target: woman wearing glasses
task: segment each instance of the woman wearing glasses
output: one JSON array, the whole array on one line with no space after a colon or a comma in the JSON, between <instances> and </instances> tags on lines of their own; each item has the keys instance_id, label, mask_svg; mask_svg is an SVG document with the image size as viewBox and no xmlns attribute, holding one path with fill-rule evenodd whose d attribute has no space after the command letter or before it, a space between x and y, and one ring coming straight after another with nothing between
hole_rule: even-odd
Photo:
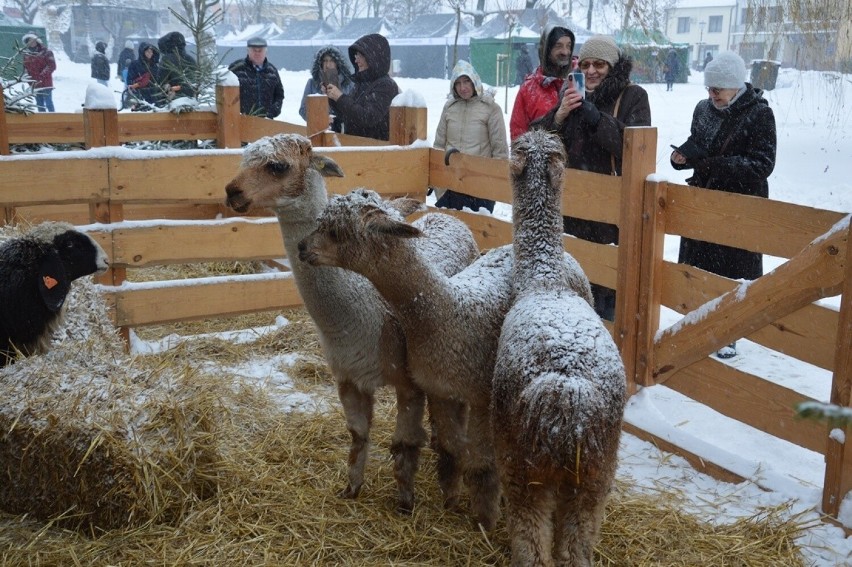
<instances>
[{"instance_id":1,"label":"woman wearing glasses","mask_svg":"<svg viewBox=\"0 0 852 567\"><path fill-rule=\"evenodd\" d=\"M774 114L768 103L762 96L762 91L745 82L746 66L741 57L734 52L724 52L717 55L705 68L704 81L709 97L699 102L695 108L688 141L671 153L671 164L676 170L693 169L695 173L685 181L692 186L768 198L768 178L774 168L776 157L776 128ZM761 254L737 248L681 237L678 261L733 279L755 279L763 275ZM736 355L735 345L730 345L716 354L724 359Z\"/></svg>"},{"instance_id":2,"label":"woman wearing glasses","mask_svg":"<svg viewBox=\"0 0 852 567\"><path fill-rule=\"evenodd\" d=\"M585 79L585 89L579 91L572 80L566 81L559 103L535 125L558 133L562 139L568 158L568 167L592 172L617 175L621 174L624 127L630 126L651 126L651 114L647 93L642 87L631 83L632 60L624 56L611 37L600 35L590 38L581 48L578 55L578 67ZM618 226L566 216L563 220L565 232L592 242L607 244L618 242ZM595 310L603 319L614 320L615 291L593 283L592 288L595 299Z\"/></svg>"}]
</instances>

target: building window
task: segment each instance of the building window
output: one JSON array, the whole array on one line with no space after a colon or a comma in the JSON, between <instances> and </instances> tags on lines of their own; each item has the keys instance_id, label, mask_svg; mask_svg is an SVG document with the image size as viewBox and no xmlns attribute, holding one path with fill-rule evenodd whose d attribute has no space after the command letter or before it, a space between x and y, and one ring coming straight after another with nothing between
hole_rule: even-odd
<instances>
[{"instance_id":1,"label":"building window","mask_svg":"<svg viewBox=\"0 0 852 567\"><path fill-rule=\"evenodd\" d=\"M710 16L708 19L708 33L722 33L722 28L723 16Z\"/></svg>"},{"instance_id":2,"label":"building window","mask_svg":"<svg viewBox=\"0 0 852 567\"><path fill-rule=\"evenodd\" d=\"M768 9L768 23L781 23L783 19L783 8L780 6L770 6Z\"/></svg>"},{"instance_id":3,"label":"building window","mask_svg":"<svg viewBox=\"0 0 852 567\"><path fill-rule=\"evenodd\" d=\"M677 20L677 33L680 34L689 33L690 29L690 18L686 17L679 17Z\"/></svg>"}]
</instances>

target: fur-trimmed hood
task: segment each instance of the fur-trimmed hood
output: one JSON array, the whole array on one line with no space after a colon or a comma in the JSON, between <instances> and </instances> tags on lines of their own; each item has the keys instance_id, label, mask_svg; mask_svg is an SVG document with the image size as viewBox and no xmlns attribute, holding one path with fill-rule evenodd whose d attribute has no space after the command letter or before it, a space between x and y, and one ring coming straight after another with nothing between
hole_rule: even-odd
<instances>
[{"instance_id":1,"label":"fur-trimmed hood","mask_svg":"<svg viewBox=\"0 0 852 567\"><path fill-rule=\"evenodd\" d=\"M632 59L626 57L622 54L616 63L606 77L594 91L587 94L587 99L598 107L607 107L617 99L620 94L630 83L630 75L632 71Z\"/></svg>"},{"instance_id":2,"label":"fur-trimmed hood","mask_svg":"<svg viewBox=\"0 0 852 567\"><path fill-rule=\"evenodd\" d=\"M317 85L322 82L320 75L322 65L322 61L325 56L329 56L337 63L338 74L342 84L347 82L351 82L353 73L352 68L349 63L345 60L341 52L335 46L327 46L319 49L316 53L311 69L311 76Z\"/></svg>"}]
</instances>

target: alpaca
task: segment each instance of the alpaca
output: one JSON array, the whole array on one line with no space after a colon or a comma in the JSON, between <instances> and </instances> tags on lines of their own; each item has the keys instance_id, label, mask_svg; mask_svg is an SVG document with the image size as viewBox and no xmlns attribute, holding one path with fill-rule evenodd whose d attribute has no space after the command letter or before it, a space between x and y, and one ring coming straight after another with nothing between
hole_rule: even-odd
<instances>
[{"instance_id":1,"label":"alpaca","mask_svg":"<svg viewBox=\"0 0 852 567\"><path fill-rule=\"evenodd\" d=\"M493 249L453 277L441 273L418 251L416 243L422 231L404 221L398 210L406 200L383 201L375 192L360 189L333 198L320 218L318 228L300 243L300 258L312 264L343 267L367 277L393 307L405 333L410 371L414 380L427 394L451 403L470 406L468 427L458 421L459 414L432 415L437 441L449 462L439 462L439 467L460 464L470 494L473 515L484 529L492 530L499 518L499 483L495 466L489 414L494 359L501 325L510 303L512 259L511 245ZM438 474L446 505L455 508L459 497L459 487L453 474ZM591 302L588 280L584 276L571 282ZM572 257L564 266L564 272L582 272Z\"/></svg>"},{"instance_id":2,"label":"alpaca","mask_svg":"<svg viewBox=\"0 0 852 567\"><path fill-rule=\"evenodd\" d=\"M391 447L398 490L398 511L411 512L414 502L414 481L420 449L427 437L422 425L425 394L411 382L406 363L406 348L401 328L384 301L365 278L337 268L317 268L298 261L297 242L316 228L316 220L328 201L323 175L343 176L334 160L313 153L308 138L296 135L279 135L261 139L245 147L240 170L226 188L228 205L240 213L252 207L271 208L276 213L296 284L306 308L316 325L324 354L335 380L351 439L347 485L341 493L342 497L355 498L361 490L369 448L369 432L373 415L375 392L380 386L389 385L395 388L397 400L397 424ZM460 221L444 214L427 214L417 222L429 236L422 244L441 272L455 273L479 256L478 248L469 229Z\"/></svg>"},{"instance_id":3,"label":"alpaca","mask_svg":"<svg viewBox=\"0 0 852 567\"><path fill-rule=\"evenodd\" d=\"M510 168L513 183L514 263L513 284L515 299L501 330L493 381L492 418L497 464L506 500L513 567L554 566L591 567L606 499L614 478L623 412L626 401L626 379L622 360L612 338L588 302L562 283L558 273L562 255L562 220L560 208L564 155L560 140L540 130L521 135L513 144Z\"/></svg>"}]
</instances>

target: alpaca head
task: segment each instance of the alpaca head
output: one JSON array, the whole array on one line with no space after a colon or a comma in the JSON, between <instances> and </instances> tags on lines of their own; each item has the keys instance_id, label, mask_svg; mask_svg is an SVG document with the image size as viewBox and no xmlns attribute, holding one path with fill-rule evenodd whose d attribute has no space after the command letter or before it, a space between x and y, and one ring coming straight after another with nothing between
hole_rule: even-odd
<instances>
[{"instance_id":1,"label":"alpaca head","mask_svg":"<svg viewBox=\"0 0 852 567\"><path fill-rule=\"evenodd\" d=\"M243 213L252 208L278 208L286 206L313 190L325 194L325 188L319 176L332 176L343 177L342 171L334 161L324 156L314 154L309 140L303 136L291 134L282 134L274 136L262 138L244 148L242 161L238 173L226 187L226 204L237 212Z\"/></svg>"},{"instance_id":2,"label":"alpaca head","mask_svg":"<svg viewBox=\"0 0 852 567\"><path fill-rule=\"evenodd\" d=\"M299 243L299 254L300 260L316 265L336 266L362 272L365 267L375 264L377 259L401 240L421 236L421 231L406 222L403 217L421 208L422 204L414 199L400 198L385 202L376 192L365 189L356 189L347 194L333 197L319 218L317 228Z\"/></svg>"},{"instance_id":3,"label":"alpaca head","mask_svg":"<svg viewBox=\"0 0 852 567\"><path fill-rule=\"evenodd\" d=\"M518 137L512 144L510 162L510 171L513 187L513 203L523 205L531 199L539 200L542 195L552 195L556 193L557 199L561 190L566 158L563 145L559 137L542 130L533 130Z\"/></svg>"}]
</instances>

